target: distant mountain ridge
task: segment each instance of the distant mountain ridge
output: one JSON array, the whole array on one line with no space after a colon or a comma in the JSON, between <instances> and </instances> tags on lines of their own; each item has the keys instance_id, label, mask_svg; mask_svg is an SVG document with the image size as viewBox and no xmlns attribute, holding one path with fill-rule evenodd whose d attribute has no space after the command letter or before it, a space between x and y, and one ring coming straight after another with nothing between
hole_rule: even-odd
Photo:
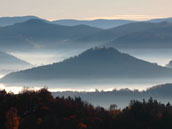
<instances>
[{"instance_id":1,"label":"distant mountain ridge","mask_svg":"<svg viewBox=\"0 0 172 129\"><path fill-rule=\"evenodd\" d=\"M107 78L123 78L121 79L128 78L126 79L133 78L159 78L159 77L163 78L167 77L167 78L172 76L172 70L164 67L159 66L155 64L140 60L131 56L127 54L120 53L120 52L113 48L93 48L95 49L90 49L75 57L70 58L65 60L64 61L59 63L55 63L51 65L42 66L35 68L17 72L16 73L12 73L6 76L1 80L4 81L16 81L14 82L21 81L33 81L50 80L71 79L86 79L90 78L94 79Z\"/></svg>"},{"instance_id":2,"label":"distant mountain ridge","mask_svg":"<svg viewBox=\"0 0 172 129\"><path fill-rule=\"evenodd\" d=\"M155 23L168 22L172 22L172 17L168 17L170 18L165 18L153 19L147 21L149 22Z\"/></svg>"},{"instance_id":3,"label":"distant mountain ridge","mask_svg":"<svg viewBox=\"0 0 172 129\"><path fill-rule=\"evenodd\" d=\"M104 91L86 92L65 91L63 92L52 92L52 95L55 97L67 97L69 96L73 98L77 97L81 97L83 100L92 102L95 105L101 105L107 108L108 108L110 104L114 103L118 105L121 108L125 107L128 103L128 101L133 100L148 100L151 96L153 99L157 99L160 101L164 103L168 103L168 102L172 103L172 93L171 95L172 89L172 84L170 83L168 84L164 84L152 87L147 89L148 90L140 91L136 90L124 89L117 90L115 89L111 91Z\"/></svg>"},{"instance_id":4,"label":"distant mountain ridge","mask_svg":"<svg viewBox=\"0 0 172 129\"><path fill-rule=\"evenodd\" d=\"M10 72L15 72L13 71L21 70L32 67L33 66L29 63L14 56L13 56L10 54L0 51L0 74L6 74Z\"/></svg>"},{"instance_id":5,"label":"distant mountain ridge","mask_svg":"<svg viewBox=\"0 0 172 129\"><path fill-rule=\"evenodd\" d=\"M68 19L63 19L51 21L35 16L15 16L13 17L0 17L0 26L7 26L12 25L17 23L21 23L31 19L39 19L44 21L48 23L56 24L60 25L71 26L82 25L86 25L90 26L104 29L108 29L116 27L130 23L137 22L141 22L139 21L130 20L120 19L102 19L88 20L84 20ZM143 22L160 23L163 22L172 22L172 18L170 16L169 18L165 18L153 19L145 21L140 21Z\"/></svg>"},{"instance_id":6,"label":"distant mountain ridge","mask_svg":"<svg viewBox=\"0 0 172 129\"><path fill-rule=\"evenodd\" d=\"M81 47L86 48L90 48L94 46L99 46L103 45L118 48L172 48L172 43L171 45L172 37L172 22L153 23L147 22L138 22L130 23L113 28L109 29L102 29L85 25L70 26L58 25L52 24L51 22L47 22L41 19L31 19L21 23L19 23L12 25L4 27L0 27L0 43L2 51L19 49L20 50L25 49L29 50L33 49L37 49L37 50L45 48L55 49L60 48L58 49L65 48L77 48Z\"/></svg>"},{"instance_id":7,"label":"distant mountain ridge","mask_svg":"<svg viewBox=\"0 0 172 129\"><path fill-rule=\"evenodd\" d=\"M126 20L124 19L104 19L88 20L81 20L67 19L52 21L53 24L65 25L70 26L80 25L82 24L91 26L100 28L105 29L109 29L124 25L131 23L142 22L156 23L167 22L172 22L172 18L162 18L158 19L154 19L143 21Z\"/></svg>"},{"instance_id":8,"label":"distant mountain ridge","mask_svg":"<svg viewBox=\"0 0 172 129\"><path fill-rule=\"evenodd\" d=\"M0 61L1 59L0 65L4 64L8 64L13 65L11 64L15 65L20 64L26 65L30 65L31 64L27 62L20 59L16 57L1 51L0 52Z\"/></svg>"},{"instance_id":9,"label":"distant mountain ridge","mask_svg":"<svg viewBox=\"0 0 172 129\"><path fill-rule=\"evenodd\" d=\"M104 29L108 29L112 28L126 24L135 22L137 21L125 20L110 20L110 19L108 20L104 19L88 20L79 20L67 19L63 19L65 20L60 20L52 21L53 24L56 24L70 26L82 25L86 25L90 26Z\"/></svg>"},{"instance_id":10,"label":"distant mountain ridge","mask_svg":"<svg viewBox=\"0 0 172 129\"><path fill-rule=\"evenodd\" d=\"M166 66L166 67L171 68L172 68L172 60L170 61L169 62Z\"/></svg>"},{"instance_id":11,"label":"distant mountain ridge","mask_svg":"<svg viewBox=\"0 0 172 129\"><path fill-rule=\"evenodd\" d=\"M88 43L90 42L100 44L98 43L103 43L108 46L118 48L152 48L156 49L161 48L172 48L172 42L171 44L172 38L172 22L153 23L145 22L138 22L134 23L131 23L117 27L111 29L103 30L101 31L85 37L82 37L75 42L82 43Z\"/></svg>"},{"instance_id":12,"label":"distant mountain ridge","mask_svg":"<svg viewBox=\"0 0 172 129\"><path fill-rule=\"evenodd\" d=\"M6 26L13 25L17 23L21 23L31 19L38 19L48 22L48 20L42 19L38 17L34 16L18 16L14 17L0 17L0 26Z\"/></svg>"},{"instance_id":13,"label":"distant mountain ridge","mask_svg":"<svg viewBox=\"0 0 172 129\"><path fill-rule=\"evenodd\" d=\"M101 41L111 41L119 38L123 36L127 35L131 33L144 31L149 29L153 29L153 28L158 26L158 24L145 22L135 22L137 23L132 23L128 24L113 28L105 30L103 30L92 35L88 35L87 37L82 37L81 36L80 41L85 41L87 42L92 41L96 42Z\"/></svg>"},{"instance_id":14,"label":"distant mountain ridge","mask_svg":"<svg viewBox=\"0 0 172 129\"><path fill-rule=\"evenodd\" d=\"M23 23L19 23L9 26L0 28L0 41L1 48L12 49L14 46L14 50L17 49L25 48L30 49L30 48L34 49L35 47L38 48L44 47L47 48L47 47L54 48L59 47L60 44L65 45L65 42L69 42L80 37L86 36L90 34L95 33L101 30L101 29L84 25L72 26L68 26L56 25L48 23L38 19L32 19Z\"/></svg>"},{"instance_id":15,"label":"distant mountain ridge","mask_svg":"<svg viewBox=\"0 0 172 129\"><path fill-rule=\"evenodd\" d=\"M172 37L172 22L163 22L161 23L145 23L143 24L141 23L135 23L137 24L141 24L143 25L141 27L145 28L145 29L138 31L126 34L121 36L116 39L115 39L109 43L113 46L118 47L138 48L172 48L172 43L171 45ZM147 28L144 24L148 24L150 25Z\"/></svg>"}]
</instances>

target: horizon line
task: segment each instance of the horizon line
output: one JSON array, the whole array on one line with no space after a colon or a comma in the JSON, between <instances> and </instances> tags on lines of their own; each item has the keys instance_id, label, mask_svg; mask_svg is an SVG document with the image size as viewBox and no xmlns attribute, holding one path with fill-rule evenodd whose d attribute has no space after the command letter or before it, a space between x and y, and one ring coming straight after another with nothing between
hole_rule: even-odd
<instances>
[{"instance_id":1,"label":"horizon line","mask_svg":"<svg viewBox=\"0 0 172 129\"><path fill-rule=\"evenodd\" d=\"M9 18L22 17L31 16L36 17L50 21L66 20L74 20L85 21L100 20L124 20L139 21L145 21L155 19L161 19L168 18L172 18L172 16L166 17L154 16L138 15L117 15L113 17L95 17L79 18L59 18L55 19L54 17L54 19L48 18L44 18L40 16L34 15L17 15L15 16L0 16L0 18Z\"/></svg>"}]
</instances>

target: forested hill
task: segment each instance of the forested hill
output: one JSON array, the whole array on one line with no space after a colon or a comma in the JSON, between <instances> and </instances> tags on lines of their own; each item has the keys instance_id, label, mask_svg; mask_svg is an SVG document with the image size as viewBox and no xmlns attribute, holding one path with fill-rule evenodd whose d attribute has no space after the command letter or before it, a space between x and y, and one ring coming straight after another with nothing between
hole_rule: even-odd
<instances>
[{"instance_id":1,"label":"forested hill","mask_svg":"<svg viewBox=\"0 0 172 129\"><path fill-rule=\"evenodd\" d=\"M34 68L9 74L2 79L1 81L6 82L17 82L24 81L22 82L29 81L51 80L70 79L86 79L90 78L94 79L111 78L111 79L116 78L122 79L126 78L130 79L143 78L167 78L172 76L172 71L171 69L159 66L156 64L151 63L138 59L127 54L122 53L117 50L113 48L94 48L85 51L77 56L67 59L59 63L55 63L50 65L42 66Z\"/></svg>"},{"instance_id":2,"label":"forested hill","mask_svg":"<svg viewBox=\"0 0 172 129\"><path fill-rule=\"evenodd\" d=\"M0 125L1 129L70 129L130 129L171 129L172 127L171 120L172 122L172 107L169 103L166 105L162 104L155 100L151 99L148 101L138 102L140 101L131 101L130 105L123 109L118 109L116 105L114 104L110 106L109 110L105 109L101 107L95 107L87 102L83 102L80 98L71 99L70 97L65 99L57 97L58 98L53 98L50 93L46 89L42 89L36 92L24 90L24 91L16 95L12 93L7 93L1 89L0 94Z\"/></svg>"}]
</instances>

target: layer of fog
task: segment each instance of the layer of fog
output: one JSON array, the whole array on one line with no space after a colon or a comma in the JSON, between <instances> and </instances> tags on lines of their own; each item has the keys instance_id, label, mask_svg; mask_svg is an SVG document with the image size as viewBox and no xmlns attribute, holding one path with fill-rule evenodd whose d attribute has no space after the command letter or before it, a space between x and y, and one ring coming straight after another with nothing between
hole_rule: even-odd
<instances>
[{"instance_id":1,"label":"layer of fog","mask_svg":"<svg viewBox=\"0 0 172 129\"><path fill-rule=\"evenodd\" d=\"M163 49L163 48L161 49L120 49L121 52L124 52L129 54L137 58L145 60L150 62L159 64L160 65L164 66L169 63L170 60L171 62L172 58L172 51L171 47L170 49L165 48L167 49Z\"/></svg>"},{"instance_id":2,"label":"layer of fog","mask_svg":"<svg viewBox=\"0 0 172 129\"><path fill-rule=\"evenodd\" d=\"M120 82L104 81L103 79L103 82L96 82L96 83L92 81L80 82L75 83L70 81L63 83L55 82L57 83L51 84L50 82L46 82L38 84L31 84L33 85L27 84L19 85L15 85L15 89L13 85L9 85L7 86L3 84L0 84L0 89L4 88L12 91L17 92L21 90L24 86L29 87L42 87L46 86L56 91L56 90L61 91L69 90L74 91L94 91L95 89L104 90L112 90L115 88L119 89L124 88L134 89L143 90L149 87L160 84L172 82L172 80L144 80L140 81L136 80L129 82L125 80L123 80L119 83ZM11 54L32 64L35 66L50 64L52 63L61 61L72 56L73 56L77 55L83 51L85 50L83 49L76 49L74 50L66 50L68 51L62 50L56 50L58 51L52 50L54 51L50 50L40 52L36 51L32 52L11 52ZM171 60L172 60L172 49L120 49L120 51L124 52L141 59L152 62L153 63L157 63L164 66L165 65ZM0 78L4 76L6 74L2 74L1 73Z\"/></svg>"},{"instance_id":3,"label":"layer of fog","mask_svg":"<svg viewBox=\"0 0 172 129\"><path fill-rule=\"evenodd\" d=\"M64 97L70 96L72 97L79 96L84 100L89 102L96 106L102 106L106 108L108 108L110 104L117 104L119 108L123 108L123 107L127 106L130 101L135 99L140 100L147 99L151 97L165 103L169 102L171 99L163 97L164 96L159 95L155 96L151 96L151 94L145 95L137 92L137 90L142 91L144 91L149 88L153 86L157 86L159 84L163 84L167 82L172 82L172 78L171 80L160 80L162 79L153 80L149 79L151 80L132 80L134 81L128 80L119 80L114 82L114 80L100 80L96 82L95 80L82 81L81 81L77 83L73 80L69 80L62 84L62 82L58 81L53 84L49 82L39 83L32 83L23 84L19 85L15 84L8 85L0 84L0 89L4 89L8 92L12 92L16 94L22 91L24 87L25 88L28 88L34 90L38 90L45 87L50 91L54 93L55 92L60 92L55 95L58 96L66 96ZM106 91L113 91L114 89L123 91L125 92L113 93L110 94ZM132 93L129 91L130 90L135 91ZM64 92L66 91L71 91L69 92ZM123 93L127 92L126 93L126 94ZM105 92L100 92L103 91Z\"/></svg>"},{"instance_id":4,"label":"layer of fog","mask_svg":"<svg viewBox=\"0 0 172 129\"><path fill-rule=\"evenodd\" d=\"M10 54L28 62L35 66L38 66L50 64L58 62L63 61L63 60L68 58L79 54L83 51L85 50L79 50L75 49L77 50L56 50L58 51L52 50L39 51L25 52L11 52Z\"/></svg>"},{"instance_id":5,"label":"layer of fog","mask_svg":"<svg viewBox=\"0 0 172 129\"><path fill-rule=\"evenodd\" d=\"M65 59L79 54L83 52L85 49L72 49L67 50L56 50L58 51L52 50L47 50L40 52L41 51L27 52L12 52L9 54L11 54L34 65L37 66L49 64L57 62L59 62ZM130 54L131 55L140 59L141 59L164 66L171 60L172 60L172 49L119 49L119 51Z\"/></svg>"},{"instance_id":6,"label":"layer of fog","mask_svg":"<svg viewBox=\"0 0 172 129\"><path fill-rule=\"evenodd\" d=\"M95 91L95 89L107 91L111 91L114 89L123 89L127 88L131 90L135 90L136 89L140 91L146 90L146 89L156 85L168 83L172 83L172 79L164 79L158 78L156 79L127 79L129 80L125 79L103 79L99 80L94 79L90 80L68 80L50 80L44 81L38 82L40 81L34 82L29 82L6 84L0 84L0 89L4 88L10 90L10 89L15 92L21 91L20 90L24 87L32 88L34 87L41 88L46 87L50 89L52 91ZM12 87L16 87L15 89ZM18 90L17 88L18 86Z\"/></svg>"}]
</instances>

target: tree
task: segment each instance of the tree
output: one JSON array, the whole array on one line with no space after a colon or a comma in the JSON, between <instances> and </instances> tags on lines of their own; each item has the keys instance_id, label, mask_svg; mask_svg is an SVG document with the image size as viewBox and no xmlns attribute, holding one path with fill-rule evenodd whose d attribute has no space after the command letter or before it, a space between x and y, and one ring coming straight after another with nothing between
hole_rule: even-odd
<instances>
[{"instance_id":1,"label":"tree","mask_svg":"<svg viewBox=\"0 0 172 129\"><path fill-rule=\"evenodd\" d=\"M111 112L112 111L115 110L119 107L115 104L111 104L109 108Z\"/></svg>"},{"instance_id":2,"label":"tree","mask_svg":"<svg viewBox=\"0 0 172 129\"><path fill-rule=\"evenodd\" d=\"M17 109L15 108L10 108L8 112L6 114L6 121L5 125L7 129L18 129L19 125L19 118L17 114Z\"/></svg>"}]
</instances>

